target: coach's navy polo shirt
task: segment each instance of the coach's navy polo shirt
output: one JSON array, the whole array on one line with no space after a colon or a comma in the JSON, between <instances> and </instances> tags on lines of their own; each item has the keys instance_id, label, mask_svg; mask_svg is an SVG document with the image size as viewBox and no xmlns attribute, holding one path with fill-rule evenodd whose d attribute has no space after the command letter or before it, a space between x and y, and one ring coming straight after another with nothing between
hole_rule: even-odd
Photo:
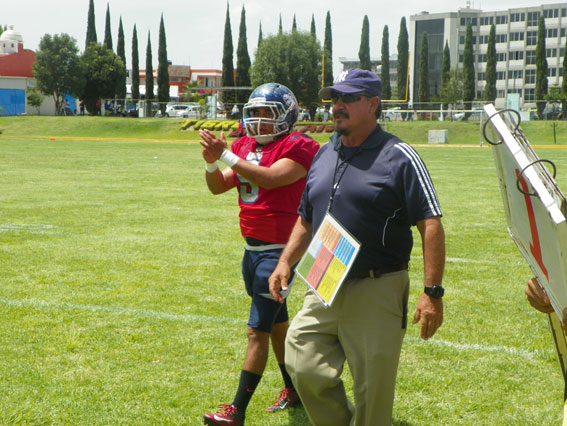
<instances>
[{"instance_id":1,"label":"coach's navy polo shirt","mask_svg":"<svg viewBox=\"0 0 567 426\"><path fill-rule=\"evenodd\" d=\"M377 125L375 129L360 147L343 147L340 136L335 133L330 142L322 147L315 157L308 175L306 185L298 211L302 218L313 225L313 231L317 230L324 217L328 207L333 185L337 185L330 212L362 245L351 272L366 270L409 261L413 241L410 227L423 219L442 215L436 193L425 165L413 148Z\"/></svg>"}]
</instances>

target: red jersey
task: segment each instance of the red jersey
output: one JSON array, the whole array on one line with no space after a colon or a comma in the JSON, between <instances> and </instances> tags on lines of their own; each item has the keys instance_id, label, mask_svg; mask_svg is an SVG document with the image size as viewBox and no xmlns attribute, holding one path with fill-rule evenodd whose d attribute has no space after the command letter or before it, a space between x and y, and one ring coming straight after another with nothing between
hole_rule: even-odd
<instances>
[{"instance_id":1,"label":"red jersey","mask_svg":"<svg viewBox=\"0 0 567 426\"><path fill-rule=\"evenodd\" d=\"M249 237L275 244L286 244L298 216L297 210L305 185L305 178L300 179L292 184L272 189L265 189L247 181L235 172L235 180L239 193L240 219L241 232L244 237ZM315 155L319 148L319 144L309 137L301 133L293 133L277 138L274 142L264 145L258 144L255 139L247 136L239 138L232 143L231 149L237 156L259 166L269 167L282 158L288 158L300 164L308 171Z\"/></svg>"}]
</instances>

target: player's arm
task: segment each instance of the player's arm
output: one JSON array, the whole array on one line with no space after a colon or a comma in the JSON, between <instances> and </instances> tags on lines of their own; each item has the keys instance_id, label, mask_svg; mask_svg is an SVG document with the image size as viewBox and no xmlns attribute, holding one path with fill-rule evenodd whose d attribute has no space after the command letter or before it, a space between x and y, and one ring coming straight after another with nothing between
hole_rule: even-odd
<instances>
[{"instance_id":1,"label":"player's arm","mask_svg":"<svg viewBox=\"0 0 567 426\"><path fill-rule=\"evenodd\" d=\"M222 171L218 168L218 164L213 156L203 146L202 153L203 157L207 163L206 167L205 176L206 182L209 189L214 195L224 193L235 186L234 173L230 168L226 168Z\"/></svg>"},{"instance_id":2,"label":"player's arm","mask_svg":"<svg viewBox=\"0 0 567 426\"><path fill-rule=\"evenodd\" d=\"M269 287L272 297L278 302L283 303L284 299L280 292L288 290L288 282L291 272L291 267L297 263L311 242L312 236L312 224L299 217L292 231L288 241L280 257L277 265L269 280Z\"/></svg>"},{"instance_id":3,"label":"player's arm","mask_svg":"<svg viewBox=\"0 0 567 426\"><path fill-rule=\"evenodd\" d=\"M421 235L424 261L424 286L441 285L442 281L445 262L445 237L443 228L440 217L436 216L425 219L417 222L417 227ZM418 302L416 311L413 322L415 324L421 321L420 336L425 340L433 336L438 328L442 325L443 319L443 303L441 298L437 299L423 293Z\"/></svg>"},{"instance_id":4,"label":"player's arm","mask_svg":"<svg viewBox=\"0 0 567 426\"><path fill-rule=\"evenodd\" d=\"M266 189L271 189L291 184L306 176L307 171L302 165L297 162L287 158L283 158L277 161L269 167L256 165L239 158L227 149L227 145L222 132L219 139L211 132L207 130L201 130L200 135L202 139L200 143L212 159L224 161L230 168L248 181Z\"/></svg>"}]
</instances>

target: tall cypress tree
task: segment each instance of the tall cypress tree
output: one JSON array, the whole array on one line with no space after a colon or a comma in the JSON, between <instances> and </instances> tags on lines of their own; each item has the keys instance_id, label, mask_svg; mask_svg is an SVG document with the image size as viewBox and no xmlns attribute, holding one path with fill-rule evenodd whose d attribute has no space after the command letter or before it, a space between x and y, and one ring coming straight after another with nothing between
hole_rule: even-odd
<instances>
[{"instance_id":1,"label":"tall cypress tree","mask_svg":"<svg viewBox=\"0 0 567 426\"><path fill-rule=\"evenodd\" d=\"M116 97L119 99L126 99L126 78L127 72L125 50L125 40L123 26L121 16L119 22L118 35L116 51L118 56L121 58L124 65L124 75L117 81L116 92Z\"/></svg>"},{"instance_id":2,"label":"tall cypress tree","mask_svg":"<svg viewBox=\"0 0 567 426\"><path fill-rule=\"evenodd\" d=\"M473 50L472 27L472 23L468 21L466 29L463 58L463 100L465 105L465 109L470 110L472 107L472 103L475 97L475 74ZM471 113L465 113L464 120L468 119Z\"/></svg>"},{"instance_id":3,"label":"tall cypress tree","mask_svg":"<svg viewBox=\"0 0 567 426\"><path fill-rule=\"evenodd\" d=\"M148 30L148 37L146 53L145 86L146 112L146 117L151 117L151 112L152 110L151 105L151 101L155 99L154 90L153 64L150 34Z\"/></svg>"},{"instance_id":4,"label":"tall cypress tree","mask_svg":"<svg viewBox=\"0 0 567 426\"><path fill-rule=\"evenodd\" d=\"M391 99L392 96L390 78L390 72L389 49L389 32L388 27L389 26L385 25L383 31L382 43L381 54L381 69L382 91L382 99Z\"/></svg>"},{"instance_id":5,"label":"tall cypress tree","mask_svg":"<svg viewBox=\"0 0 567 426\"><path fill-rule=\"evenodd\" d=\"M366 14L363 19L363 22L361 34L361 40L359 50L359 65L360 69L367 70L371 69L370 55L369 34L369 22L368 17Z\"/></svg>"},{"instance_id":6,"label":"tall cypress tree","mask_svg":"<svg viewBox=\"0 0 567 426\"><path fill-rule=\"evenodd\" d=\"M223 60L222 58L222 87L232 87L235 85L234 80L233 51L233 46L229 10L229 5L227 2L227 8L224 33ZM227 115L230 113L231 106L229 104L235 101L232 91L223 91L223 100L225 104Z\"/></svg>"},{"instance_id":7,"label":"tall cypress tree","mask_svg":"<svg viewBox=\"0 0 567 426\"><path fill-rule=\"evenodd\" d=\"M487 49L487 57L485 74L486 78L486 84L484 90L484 99L487 101L494 102L497 96L496 81L497 81L496 66L497 61L496 60L495 33L495 26L496 25L492 24L490 29L488 42Z\"/></svg>"},{"instance_id":8,"label":"tall cypress tree","mask_svg":"<svg viewBox=\"0 0 567 426\"><path fill-rule=\"evenodd\" d=\"M423 103L429 102L429 88L428 47L427 33L425 31L422 35L422 38L420 50L419 75L418 86L418 102ZM421 108L425 108L427 105L421 105Z\"/></svg>"},{"instance_id":9,"label":"tall cypress tree","mask_svg":"<svg viewBox=\"0 0 567 426\"><path fill-rule=\"evenodd\" d=\"M261 22L260 21L259 28L259 32L258 39L257 48L259 48L262 41L263 41L263 37L262 30Z\"/></svg>"},{"instance_id":10,"label":"tall cypress tree","mask_svg":"<svg viewBox=\"0 0 567 426\"><path fill-rule=\"evenodd\" d=\"M316 39L316 29L314 15L313 13L312 16L310 31L311 35Z\"/></svg>"},{"instance_id":11,"label":"tall cypress tree","mask_svg":"<svg viewBox=\"0 0 567 426\"><path fill-rule=\"evenodd\" d=\"M562 114L563 118L567 118L567 38L566 40L562 68L562 92L563 96L562 105Z\"/></svg>"},{"instance_id":12,"label":"tall cypress tree","mask_svg":"<svg viewBox=\"0 0 567 426\"><path fill-rule=\"evenodd\" d=\"M400 28L397 45L398 60L397 69L397 83L398 99L406 99L407 91L407 85L409 53L409 47L408 34L405 17L401 17Z\"/></svg>"},{"instance_id":13,"label":"tall cypress tree","mask_svg":"<svg viewBox=\"0 0 567 426\"><path fill-rule=\"evenodd\" d=\"M536 51L536 78L535 93L537 113L539 118L543 119L543 112L546 104L545 97L548 91L548 83L547 74L548 66L546 56L545 31L545 21L543 15L540 15L538 25L538 29Z\"/></svg>"},{"instance_id":14,"label":"tall cypress tree","mask_svg":"<svg viewBox=\"0 0 567 426\"><path fill-rule=\"evenodd\" d=\"M279 21L278 35L282 35L283 34L282 17L280 12Z\"/></svg>"},{"instance_id":15,"label":"tall cypress tree","mask_svg":"<svg viewBox=\"0 0 567 426\"><path fill-rule=\"evenodd\" d=\"M163 14L160 21L158 47L158 70L157 81L158 89L157 98L160 103L160 107L163 116L165 113L166 103L170 101L169 70L169 65L167 51L167 45Z\"/></svg>"},{"instance_id":16,"label":"tall cypress tree","mask_svg":"<svg viewBox=\"0 0 567 426\"><path fill-rule=\"evenodd\" d=\"M89 0L88 18L87 27L85 50L91 42L97 42L97 38L95 22L94 4L94 0Z\"/></svg>"},{"instance_id":17,"label":"tall cypress tree","mask_svg":"<svg viewBox=\"0 0 567 426\"><path fill-rule=\"evenodd\" d=\"M251 64L247 46L246 13L243 5L241 13L241 18L239 30L239 37L237 51L236 85L237 87L242 87L250 86L250 76L249 71ZM240 105L246 103L250 94L250 90L239 90L237 93L237 100Z\"/></svg>"},{"instance_id":18,"label":"tall cypress tree","mask_svg":"<svg viewBox=\"0 0 567 426\"><path fill-rule=\"evenodd\" d=\"M333 50L331 20L330 12L328 11L326 16L326 20L324 36L324 46L323 46L325 58L324 63L324 79L323 86L331 86L334 80L333 74L332 59Z\"/></svg>"},{"instance_id":19,"label":"tall cypress tree","mask_svg":"<svg viewBox=\"0 0 567 426\"><path fill-rule=\"evenodd\" d=\"M107 47L109 50L113 50L113 45L111 31L111 23L109 5L107 2L106 18L105 25L105 35L103 45Z\"/></svg>"},{"instance_id":20,"label":"tall cypress tree","mask_svg":"<svg viewBox=\"0 0 567 426\"><path fill-rule=\"evenodd\" d=\"M293 17L292 28L292 32L297 32L297 25L296 21L296 17L295 13Z\"/></svg>"},{"instance_id":21,"label":"tall cypress tree","mask_svg":"<svg viewBox=\"0 0 567 426\"><path fill-rule=\"evenodd\" d=\"M136 25L135 24L133 28L132 45L132 62L131 87L132 97L135 101L140 99L139 85L140 81L139 72L139 62L138 41Z\"/></svg>"},{"instance_id":22,"label":"tall cypress tree","mask_svg":"<svg viewBox=\"0 0 567 426\"><path fill-rule=\"evenodd\" d=\"M443 52L442 61L441 88L441 97L444 98L449 88L451 77L450 51L447 39L445 45ZM449 105L446 103L444 108L448 109Z\"/></svg>"}]
</instances>

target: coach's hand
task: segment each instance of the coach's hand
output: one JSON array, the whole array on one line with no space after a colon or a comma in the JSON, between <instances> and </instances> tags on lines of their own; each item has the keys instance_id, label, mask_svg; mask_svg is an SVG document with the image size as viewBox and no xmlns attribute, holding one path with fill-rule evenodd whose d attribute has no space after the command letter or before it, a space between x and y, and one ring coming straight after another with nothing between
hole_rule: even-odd
<instances>
[{"instance_id":1,"label":"coach's hand","mask_svg":"<svg viewBox=\"0 0 567 426\"><path fill-rule=\"evenodd\" d=\"M420 333L420 337L425 340L426 340L433 336L437 330L442 325L443 319L443 303L442 299L436 299L424 293L418 301L417 308L414 316L413 325L421 321Z\"/></svg>"},{"instance_id":2,"label":"coach's hand","mask_svg":"<svg viewBox=\"0 0 567 426\"><path fill-rule=\"evenodd\" d=\"M290 268L287 264L279 262L269 279L269 289L271 294L274 299L280 303L284 303L284 298L281 293L281 291L288 291L288 280L290 276Z\"/></svg>"}]
</instances>

